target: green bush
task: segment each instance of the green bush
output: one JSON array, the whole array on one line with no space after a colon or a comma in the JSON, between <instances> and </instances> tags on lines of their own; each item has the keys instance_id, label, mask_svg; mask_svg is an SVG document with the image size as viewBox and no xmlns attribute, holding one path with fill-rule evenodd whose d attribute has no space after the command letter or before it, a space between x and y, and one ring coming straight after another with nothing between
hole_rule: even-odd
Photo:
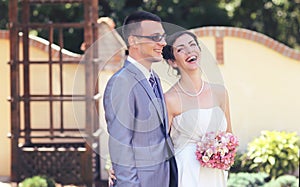
<instances>
[{"instance_id":1,"label":"green bush","mask_svg":"<svg viewBox=\"0 0 300 187\"><path fill-rule=\"evenodd\" d=\"M281 176L276 179L271 181L264 186L265 187L299 187L299 178L298 180L295 176L289 175L284 175L282 176Z\"/></svg>"},{"instance_id":2,"label":"green bush","mask_svg":"<svg viewBox=\"0 0 300 187\"><path fill-rule=\"evenodd\" d=\"M266 182L267 179L268 181L268 174L264 173L253 173L242 172L238 173L230 173L229 178L227 182L227 187L262 187Z\"/></svg>"},{"instance_id":3,"label":"green bush","mask_svg":"<svg viewBox=\"0 0 300 187\"><path fill-rule=\"evenodd\" d=\"M255 139L248 144L247 152L241 157L242 163L241 167L248 168L248 171L253 172L264 172L269 174L274 179L281 175L288 174L295 171L299 164L299 159L298 155L299 149L299 138L296 133L292 133L272 131L262 131L261 136Z\"/></svg>"},{"instance_id":4,"label":"green bush","mask_svg":"<svg viewBox=\"0 0 300 187\"><path fill-rule=\"evenodd\" d=\"M241 167L242 165L242 159L243 153L242 153L238 151L236 154L236 155L234 159L235 160L233 165L232 165L230 169L230 173L248 172L249 172L248 168L246 167Z\"/></svg>"},{"instance_id":5,"label":"green bush","mask_svg":"<svg viewBox=\"0 0 300 187\"><path fill-rule=\"evenodd\" d=\"M32 176L34 177L24 179L19 185L19 187L55 187L55 181L52 179L48 177L44 176Z\"/></svg>"}]
</instances>

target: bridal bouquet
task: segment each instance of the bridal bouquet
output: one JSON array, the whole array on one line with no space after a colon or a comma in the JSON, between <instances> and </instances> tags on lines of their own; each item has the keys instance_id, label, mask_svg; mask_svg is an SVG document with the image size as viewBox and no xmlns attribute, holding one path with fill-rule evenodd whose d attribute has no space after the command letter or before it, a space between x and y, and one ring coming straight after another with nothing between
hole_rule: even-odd
<instances>
[{"instance_id":1,"label":"bridal bouquet","mask_svg":"<svg viewBox=\"0 0 300 187\"><path fill-rule=\"evenodd\" d=\"M205 167L216 168L224 170L228 170L232 166L234 162L234 158L237 150L238 142L237 137L230 133L226 132L210 132L205 134L201 141L197 143L197 147L196 154L197 159L200 163L201 166Z\"/></svg>"}]
</instances>

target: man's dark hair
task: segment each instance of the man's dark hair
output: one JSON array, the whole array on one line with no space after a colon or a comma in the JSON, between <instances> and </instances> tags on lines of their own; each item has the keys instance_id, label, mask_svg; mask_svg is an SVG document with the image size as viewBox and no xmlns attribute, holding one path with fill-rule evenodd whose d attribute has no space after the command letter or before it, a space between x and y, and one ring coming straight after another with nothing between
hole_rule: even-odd
<instances>
[{"instance_id":1,"label":"man's dark hair","mask_svg":"<svg viewBox=\"0 0 300 187\"><path fill-rule=\"evenodd\" d=\"M123 38L127 45L128 47L128 37L133 34L141 34L137 32L141 31L140 30L140 25L141 21L149 20L159 22L161 22L161 18L158 16L149 12L143 11L136 11L125 18L122 29Z\"/></svg>"}]
</instances>

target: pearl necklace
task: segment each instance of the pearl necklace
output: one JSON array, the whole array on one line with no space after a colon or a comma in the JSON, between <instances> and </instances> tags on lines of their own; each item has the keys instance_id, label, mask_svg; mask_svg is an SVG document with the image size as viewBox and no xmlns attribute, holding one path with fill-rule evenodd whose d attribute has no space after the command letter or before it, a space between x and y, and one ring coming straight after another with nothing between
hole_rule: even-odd
<instances>
[{"instance_id":1,"label":"pearl necklace","mask_svg":"<svg viewBox=\"0 0 300 187\"><path fill-rule=\"evenodd\" d=\"M192 94L184 90L182 86L178 80L178 85L179 87L183 92L184 93L189 96L194 97L199 96L202 92L204 87L204 83L202 80L202 84L200 89L199 92L198 92L194 94Z\"/></svg>"}]
</instances>

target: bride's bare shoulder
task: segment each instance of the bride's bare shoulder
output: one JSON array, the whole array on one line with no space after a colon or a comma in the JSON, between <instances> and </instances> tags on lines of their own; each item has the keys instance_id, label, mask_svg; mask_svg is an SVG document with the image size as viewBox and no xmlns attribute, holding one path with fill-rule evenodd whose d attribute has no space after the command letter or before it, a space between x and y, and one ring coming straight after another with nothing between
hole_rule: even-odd
<instances>
[{"instance_id":1,"label":"bride's bare shoulder","mask_svg":"<svg viewBox=\"0 0 300 187\"><path fill-rule=\"evenodd\" d=\"M209 85L212 92L212 96L213 94L216 102L217 100L217 104L221 106L225 106L226 102L228 99L228 95L227 90L225 86L221 84L212 84L210 83Z\"/></svg>"}]
</instances>

